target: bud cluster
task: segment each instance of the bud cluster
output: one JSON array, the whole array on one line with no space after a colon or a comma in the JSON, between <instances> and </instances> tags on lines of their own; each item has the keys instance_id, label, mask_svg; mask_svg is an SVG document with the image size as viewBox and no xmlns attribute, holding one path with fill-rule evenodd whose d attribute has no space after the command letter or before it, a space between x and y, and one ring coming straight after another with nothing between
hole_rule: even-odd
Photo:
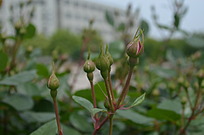
<instances>
[{"instance_id":1,"label":"bud cluster","mask_svg":"<svg viewBox=\"0 0 204 135\"><path fill-rule=\"evenodd\" d=\"M113 63L113 59L111 55L108 51L108 46L106 46L106 50L104 53L104 49L102 45L99 56L98 57L95 61L96 66L98 70L100 70L102 76L105 80L108 76L108 74L110 70L111 66Z\"/></svg>"}]
</instances>

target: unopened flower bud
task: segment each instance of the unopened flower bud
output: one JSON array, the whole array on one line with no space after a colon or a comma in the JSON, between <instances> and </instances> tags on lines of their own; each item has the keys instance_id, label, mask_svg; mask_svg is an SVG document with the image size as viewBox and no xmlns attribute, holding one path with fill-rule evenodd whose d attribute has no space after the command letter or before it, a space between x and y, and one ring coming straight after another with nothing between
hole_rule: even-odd
<instances>
[{"instance_id":1,"label":"unopened flower bud","mask_svg":"<svg viewBox=\"0 0 204 135\"><path fill-rule=\"evenodd\" d=\"M181 104L184 105L187 103L188 100L184 95L181 99Z\"/></svg>"},{"instance_id":2,"label":"unopened flower bud","mask_svg":"<svg viewBox=\"0 0 204 135\"><path fill-rule=\"evenodd\" d=\"M159 96L160 95L160 91L158 89L154 89L152 93L153 96Z\"/></svg>"},{"instance_id":3,"label":"unopened flower bud","mask_svg":"<svg viewBox=\"0 0 204 135\"><path fill-rule=\"evenodd\" d=\"M17 35L19 33L22 26L22 22L20 21L19 21L15 23L14 27L16 31Z\"/></svg>"},{"instance_id":4,"label":"unopened flower bud","mask_svg":"<svg viewBox=\"0 0 204 135\"><path fill-rule=\"evenodd\" d=\"M104 71L109 70L110 66L110 63L107 57L105 56L103 48L102 48L98 58L97 58L95 62L97 69L101 70L99 71Z\"/></svg>"},{"instance_id":5,"label":"unopened flower bud","mask_svg":"<svg viewBox=\"0 0 204 135\"><path fill-rule=\"evenodd\" d=\"M102 77L105 79L107 79L108 75L108 70L105 70L100 72Z\"/></svg>"},{"instance_id":6,"label":"unopened flower bud","mask_svg":"<svg viewBox=\"0 0 204 135\"><path fill-rule=\"evenodd\" d=\"M93 81L93 77L94 77L92 72L88 73L87 74L87 78L90 80L88 81Z\"/></svg>"},{"instance_id":7,"label":"unopened flower bud","mask_svg":"<svg viewBox=\"0 0 204 135\"><path fill-rule=\"evenodd\" d=\"M138 62L139 64L139 59L137 58L129 57L128 63L130 67L134 67Z\"/></svg>"},{"instance_id":8,"label":"unopened flower bud","mask_svg":"<svg viewBox=\"0 0 204 135\"><path fill-rule=\"evenodd\" d=\"M95 65L93 61L91 60L86 60L86 61L83 68L86 73L92 73L95 69Z\"/></svg>"},{"instance_id":9,"label":"unopened flower bud","mask_svg":"<svg viewBox=\"0 0 204 135\"><path fill-rule=\"evenodd\" d=\"M204 70L202 69L198 71L197 76L199 85L201 85L202 81L203 79L204 81Z\"/></svg>"},{"instance_id":10,"label":"unopened flower bud","mask_svg":"<svg viewBox=\"0 0 204 135\"><path fill-rule=\"evenodd\" d=\"M52 98L56 98L57 95L57 91L56 90L52 90L51 89L50 94Z\"/></svg>"},{"instance_id":11,"label":"unopened flower bud","mask_svg":"<svg viewBox=\"0 0 204 135\"><path fill-rule=\"evenodd\" d=\"M109 60L110 66L113 64L113 59L111 55L108 50L108 46L106 46L106 50L105 54L108 60Z\"/></svg>"},{"instance_id":12,"label":"unopened flower bud","mask_svg":"<svg viewBox=\"0 0 204 135\"><path fill-rule=\"evenodd\" d=\"M143 53L144 47L140 41L139 38L134 39L132 42L129 43L127 47L127 51L126 51L129 57L136 58L138 57Z\"/></svg>"},{"instance_id":13,"label":"unopened flower bud","mask_svg":"<svg viewBox=\"0 0 204 135\"><path fill-rule=\"evenodd\" d=\"M53 65L53 70L51 76L49 78L47 86L50 90L57 90L57 89L59 86L59 81L55 74L54 70L54 66Z\"/></svg>"},{"instance_id":14,"label":"unopened flower bud","mask_svg":"<svg viewBox=\"0 0 204 135\"><path fill-rule=\"evenodd\" d=\"M180 76L178 79L178 81L179 85L183 85L184 83L184 78Z\"/></svg>"}]
</instances>

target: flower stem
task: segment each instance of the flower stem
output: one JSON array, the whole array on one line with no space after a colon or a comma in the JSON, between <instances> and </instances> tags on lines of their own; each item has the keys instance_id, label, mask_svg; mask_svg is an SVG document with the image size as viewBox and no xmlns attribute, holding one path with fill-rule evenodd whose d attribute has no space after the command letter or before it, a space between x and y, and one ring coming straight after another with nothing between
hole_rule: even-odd
<instances>
[{"instance_id":1,"label":"flower stem","mask_svg":"<svg viewBox=\"0 0 204 135\"><path fill-rule=\"evenodd\" d=\"M112 135L113 129L113 114L110 115L109 124L109 135Z\"/></svg>"},{"instance_id":2,"label":"flower stem","mask_svg":"<svg viewBox=\"0 0 204 135\"><path fill-rule=\"evenodd\" d=\"M58 133L59 135L63 135L62 129L61 129L59 116L58 111L58 107L57 103L56 98L53 98L54 107L56 119L58 129Z\"/></svg>"},{"instance_id":3,"label":"flower stem","mask_svg":"<svg viewBox=\"0 0 204 135\"><path fill-rule=\"evenodd\" d=\"M188 119L187 123L185 124L184 128L181 129L179 135L186 135L186 131L192 121L197 115L195 112L197 109L199 101L201 94L201 90L200 86L199 86L196 96L196 100L192 109L192 112L189 118Z\"/></svg>"},{"instance_id":4,"label":"flower stem","mask_svg":"<svg viewBox=\"0 0 204 135\"><path fill-rule=\"evenodd\" d=\"M108 80L109 87L110 89L110 93L112 98L113 104L115 101L115 99L112 87L111 76L110 75L110 71L109 69Z\"/></svg>"},{"instance_id":5,"label":"flower stem","mask_svg":"<svg viewBox=\"0 0 204 135\"><path fill-rule=\"evenodd\" d=\"M91 90L93 103L95 109L97 107L95 93L93 83L93 81L90 81Z\"/></svg>"},{"instance_id":6,"label":"flower stem","mask_svg":"<svg viewBox=\"0 0 204 135\"><path fill-rule=\"evenodd\" d=\"M104 79L106 88L106 90L108 97L109 102L112 114L114 111L115 111L113 103L113 99L112 98L109 86L108 79Z\"/></svg>"},{"instance_id":7,"label":"flower stem","mask_svg":"<svg viewBox=\"0 0 204 135\"><path fill-rule=\"evenodd\" d=\"M102 122L99 124L97 128L95 128L93 133L92 134L92 135L96 135L97 133L101 128L107 121L110 117L110 115L108 115L108 116L104 118Z\"/></svg>"},{"instance_id":8,"label":"flower stem","mask_svg":"<svg viewBox=\"0 0 204 135\"><path fill-rule=\"evenodd\" d=\"M117 104L117 108L119 108L120 105L124 100L126 96L129 89L130 80L133 72L134 67L130 67L130 68L126 82L121 94L118 100Z\"/></svg>"}]
</instances>

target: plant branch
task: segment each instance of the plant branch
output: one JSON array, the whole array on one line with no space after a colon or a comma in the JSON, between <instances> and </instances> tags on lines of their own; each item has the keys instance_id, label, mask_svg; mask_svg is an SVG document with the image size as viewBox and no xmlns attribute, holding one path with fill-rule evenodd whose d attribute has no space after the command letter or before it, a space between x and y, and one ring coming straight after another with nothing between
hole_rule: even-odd
<instances>
[{"instance_id":1,"label":"plant branch","mask_svg":"<svg viewBox=\"0 0 204 135\"><path fill-rule=\"evenodd\" d=\"M96 135L96 134L107 121L109 119L110 115L108 115L108 116L104 118L102 122L95 128L93 133L92 134L92 135Z\"/></svg>"},{"instance_id":2,"label":"plant branch","mask_svg":"<svg viewBox=\"0 0 204 135\"><path fill-rule=\"evenodd\" d=\"M92 96L92 97L94 108L97 108L96 99L94 88L93 83L93 81L90 81L91 90Z\"/></svg>"},{"instance_id":3,"label":"plant branch","mask_svg":"<svg viewBox=\"0 0 204 135\"><path fill-rule=\"evenodd\" d=\"M58 133L59 135L63 135L63 134L60 124L60 120L58 112L58 107L57 103L56 98L53 98L54 107L56 119L58 129Z\"/></svg>"},{"instance_id":4,"label":"plant branch","mask_svg":"<svg viewBox=\"0 0 204 135\"><path fill-rule=\"evenodd\" d=\"M192 109L192 112L189 118L188 119L188 120L185 126L183 126L185 127L180 130L180 135L184 134L185 135L186 133L186 131L192 120L197 116L195 112L197 108L199 101L201 93L201 90L199 85L199 87L196 95L196 99L194 105Z\"/></svg>"},{"instance_id":5,"label":"plant branch","mask_svg":"<svg viewBox=\"0 0 204 135\"><path fill-rule=\"evenodd\" d=\"M191 109L193 109L193 107L192 103L190 99L189 93L188 93L187 89L185 89L186 95Z\"/></svg>"},{"instance_id":6,"label":"plant branch","mask_svg":"<svg viewBox=\"0 0 204 135\"><path fill-rule=\"evenodd\" d=\"M110 71L109 69L108 78L108 85L109 83L110 93L112 98L113 104L115 101L115 99L112 87L112 83L111 78Z\"/></svg>"},{"instance_id":7,"label":"plant branch","mask_svg":"<svg viewBox=\"0 0 204 135\"><path fill-rule=\"evenodd\" d=\"M106 88L106 90L108 97L109 103L111 110L111 112L114 112L116 110L114 108L113 101L110 90L109 86L108 79L104 79Z\"/></svg>"},{"instance_id":8,"label":"plant branch","mask_svg":"<svg viewBox=\"0 0 204 135\"><path fill-rule=\"evenodd\" d=\"M110 115L109 124L109 135L112 135L113 131L113 115Z\"/></svg>"},{"instance_id":9,"label":"plant branch","mask_svg":"<svg viewBox=\"0 0 204 135\"><path fill-rule=\"evenodd\" d=\"M117 108L119 108L120 105L124 100L126 96L129 89L130 80L133 72L134 67L130 67L130 68L126 82L121 94L118 100L117 104Z\"/></svg>"}]
</instances>

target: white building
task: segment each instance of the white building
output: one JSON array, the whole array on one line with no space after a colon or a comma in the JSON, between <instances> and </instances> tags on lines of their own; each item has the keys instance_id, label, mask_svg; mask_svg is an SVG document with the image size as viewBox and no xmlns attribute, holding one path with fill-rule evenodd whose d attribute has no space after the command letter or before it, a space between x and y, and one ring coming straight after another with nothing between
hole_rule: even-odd
<instances>
[{"instance_id":1,"label":"white building","mask_svg":"<svg viewBox=\"0 0 204 135\"><path fill-rule=\"evenodd\" d=\"M94 27L101 35L106 42L110 42L110 41L114 40L115 36L116 36L114 31L112 27L107 22L105 16L105 12L107 11L112 12L112 13L116 11L120 13L118 17L119 20L124 21L125 21L125 11L122 10L118 8L106 5L102 5L98 3L93 2L86 0L32 0L35 11L32 21L36 26L39 33L44 33L42 34L50 35L56 31L58 29L70 29L72 32L79 33L83 30L81 29L88 27L89 21L90 19L94 19L93 29ZM4 21L0 21L5 25L5 29L9 29L8 20L10 15L9 11L9 7L11 4L15 6L15 4L19 3L21 1L27 1L25 0L4 0L3 6L2 6L0 18ZM131 31L134 33L136 28Z\"/></svg>"}]
</instances>

